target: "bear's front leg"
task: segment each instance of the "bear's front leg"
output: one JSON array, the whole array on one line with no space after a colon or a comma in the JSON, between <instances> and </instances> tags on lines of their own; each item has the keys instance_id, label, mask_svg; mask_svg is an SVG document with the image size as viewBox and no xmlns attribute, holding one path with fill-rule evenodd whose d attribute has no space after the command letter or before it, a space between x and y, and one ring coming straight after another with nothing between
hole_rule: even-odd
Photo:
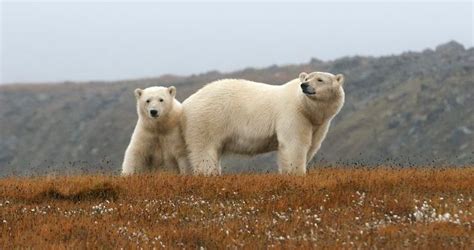
<instances>
[{"instance_id":1,"label":"bear's front leg","mask_svg":"<svg viewBox=\"0 0 474 250\"><path fill-rule=\"evenodd\" d=\"M311 146L308 152L307 157L308 164L313 158L319 150L321 146L322 141L324 140L328 131L330 125L330 121L327 121L317 128L315 130L313 134L312 139Z\"/></svg>"},{"instance_id":2,"label":"bear's front leg","mask_svg":"<svg viewBox=\"0 0 474 250\"><path fill-rule=\"evenodd\" d=\"M306 156L307 148L297 147L291 148L291 146L280 145L278 151L278 165L280 174L299 175L306 175Z\"/></svg>"},{"instance_id":3,"label":"bear's front leg","mask_svg":"<svg viewBox=\"0 0 474 250\"><path fill-rule=\"evenodd\" d=\"M279 173L283 174L298 175L306 175L306 169L307 153L310 147L310 131L300 130L297 135L291 134L290 133L279 136L278 140L279 144L278 149L278 161Z\"/></svg>"}]
</instances>

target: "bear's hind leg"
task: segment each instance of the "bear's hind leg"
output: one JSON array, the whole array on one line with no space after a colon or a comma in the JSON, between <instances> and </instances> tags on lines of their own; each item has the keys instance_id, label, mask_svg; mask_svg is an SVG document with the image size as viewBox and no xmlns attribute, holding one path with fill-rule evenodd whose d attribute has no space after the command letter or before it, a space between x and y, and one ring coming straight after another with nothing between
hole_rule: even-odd
<instances>
[{"instance_id":1,"label":"bear's hind leg","mask_svg":"<svg viewBox=\"0 0 474 250\"><path fill-rule=\"evenodd\" d=\"M191 170L190 164L187 157L185 156L180 156L176 158L179 170L179 174L185 175L188 174L192 173Z\"/></svg>"},{"instance_id":2,"label":"bear's hind leg","mask_svg":"<svg viewBox=\"0 0 474 250\"><path fill-rule=\"evenodd\" d=\"M189 148L189 159L193 168L193 174L198 175L203 175L207 176L216 175L221 175L221 168L219 162L219 155L217 149L210 148L206 149L200 148L193 148L195 149Z\"/></svg>"}]
</instances>

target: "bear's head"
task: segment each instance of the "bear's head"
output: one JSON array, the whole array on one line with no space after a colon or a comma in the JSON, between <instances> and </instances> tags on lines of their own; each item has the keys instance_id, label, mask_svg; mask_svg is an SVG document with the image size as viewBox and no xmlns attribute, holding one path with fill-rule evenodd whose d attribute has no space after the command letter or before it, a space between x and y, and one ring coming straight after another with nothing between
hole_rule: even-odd
<instances>
[{"instance_id":1,"label":"bear's head","mask_svg":"<svg viewBox=\"0 0 474 250\"><path fill-rule=\"evenodd\" d=\"M154 119L158 119L166 115L173 107L174 100L176 93L176 89L174 86L168 87L163 87L155 86L144 89L137 89L134 91L137 101L137 111L140 117L145 118Z\"/></svg>"},{"instance_id":2,"label":"bear's head","mask_svg":"<svg viewBox=\"0 0 474 250\"><path fill-rule=\"evenodd\" d=\"M299 75L301 91L304 95L313 100L328 102L344 99L344 92L343 88L344 80L344 76L341 74L334 75L330 73L324 72L313 72L308 74L303 72Z\"/></svg>"}]
</instances>

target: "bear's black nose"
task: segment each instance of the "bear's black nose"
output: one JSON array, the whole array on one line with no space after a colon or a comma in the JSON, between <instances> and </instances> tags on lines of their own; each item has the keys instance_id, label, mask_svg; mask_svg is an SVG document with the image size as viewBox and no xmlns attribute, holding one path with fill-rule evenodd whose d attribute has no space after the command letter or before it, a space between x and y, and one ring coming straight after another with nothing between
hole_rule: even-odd
<instances>
[{"instance_id":1,"label":"bear's black nose","mask_svg":"<svg viewBox=\"0 0 474 250\"><path fill-rule=\"evenodd\" d=\"M305 92L308 90L309 84L306 82L305 82L300 85L300 86L304 93Z\"/></svg>"},{"instance_id":2,"label":"bear's black nose","mask_svg":"<svg viewBox=\"0 0 474 250\"><path fill-rule=\"evenodd\" d=\"M314 88L309 85L309 83L305 82L300 85L300 86L303 92L304 93L310 95L314 95L316 93Z\"/></svg>"},{"instance_id":3,"label":"bear's black nose","mask_svg":"<svg viewBox=\"0 0 474 250\"><path fill-rule=\"evenodd\" d=\"M156 110L150 110L150 112L151 116L156 117L158 115L158 111Z\"/></svg>"}]
</instances>

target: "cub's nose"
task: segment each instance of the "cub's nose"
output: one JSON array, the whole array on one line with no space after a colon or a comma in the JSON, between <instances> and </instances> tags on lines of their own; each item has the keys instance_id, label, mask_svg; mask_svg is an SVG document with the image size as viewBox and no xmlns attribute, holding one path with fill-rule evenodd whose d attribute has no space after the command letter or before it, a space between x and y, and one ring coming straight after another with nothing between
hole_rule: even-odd
<instances>
[{"instance_id":1,"label":"cub's nose","mask_svg":"<svg viewBox=\"0 0 474 250\"><path fill-rule=\"evenodd\" d=\"M153 117L157 117L158 115L158 111L156 110L150 110L150 115Z\"/></svg>"}]
</instances>

